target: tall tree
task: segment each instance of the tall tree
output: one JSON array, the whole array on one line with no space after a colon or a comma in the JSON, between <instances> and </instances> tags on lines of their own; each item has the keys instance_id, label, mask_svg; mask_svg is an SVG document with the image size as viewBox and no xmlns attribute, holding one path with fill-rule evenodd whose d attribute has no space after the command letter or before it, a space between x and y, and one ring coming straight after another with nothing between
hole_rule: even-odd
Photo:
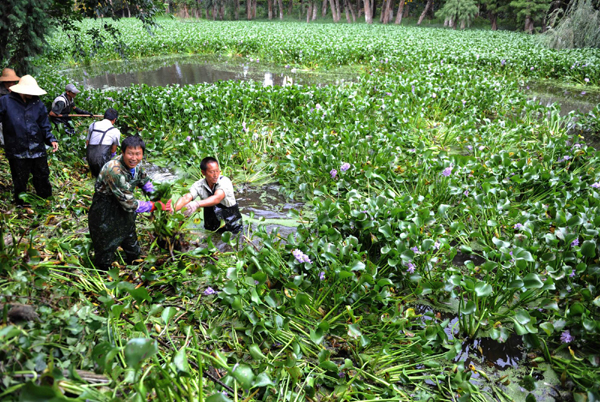
<instances>
[{"instance_id":1,"label":"tall tree","mask_svg":"<svg viewBox=\"0 0 600 402\"><path fill-rule=\"evenodd\" d=\"M461 30L468 26L478 11L478 7L474 0L448 0L440 10L436 14L436 16L445 18L446 20L450 21L450 27L456 28L457 23L460 22Z\"/></svg>"},{"instance_id":2,"label":"tall tree","mask_svg":"<svg viewBox=\"0 0 600 402\"><path fill-rule=\"evenodd\" d=\"M481 3L483 7L483 12L486 13L491 23L491 29L496 31L498 27L497 25L498 15L508 10L509 0L482 0Z\"/></svg>"},{"instance_id":3,"label":"tall tree","mask_svg":"<svg viewBox=\"0 0 600 402\"><path fill-rule=\"evenodd\" d=\"M417 25L420 25L427 14L430 10L431 9L433 9L433 0L427 0L425 7L423 11L418 20Z\"/></svg>"},{"instance_id":4,"label":"tall tree","mask_svg":"<svg viewBox=\"0 0 600 402\"><path fill-rule=\"evenodd\" d=\"M370 4L370 0L363 0L364 6L365 20L367 24L372 24L373 21L372 16L371 8Z\"/></svg>"},{"instance_id":5,"label":"tall tree","mask_svg":"<svg viewBox=\"0 0 600 402\"><path fill-rule=\"evenodd\" d=\"M116 27L108 23L103 24L102 28L94 28L82 33L79 23L85 18L106 18L117 20L123 16L127 5L132 15L141 20L146 28L150 31L155 25L155 14L162 10L163 3L155 3L151 0L117 0L1 0L0 5L0 64L13 66L22 72L28 72L31 68L31 58L41 54L47 47L46 39L53 29L60 27L66 32L73 41L73 55L77 57L85 56L86 52L81 44L81 35L91 36L94 49L107 46L112 43L116 51L120 51L125 46Z\"/></svg>"},{"instance_id":6,"label":"tall tree","mask_svg":"<svg viewBox=\"0 0 600 402\"><path fill-rule=\"evenodd\" d=\"M405 0L400 0L399 2L398 11L397 11L395 23L396 25L400 25L402 20L404 10Z\"/></svg>"},{"instance_id":7,"label":"tall tree","mask_svg":"<svg viewBox=\"0 0 600 402\"><path fill-rule=\"evenodd\" d=\"M510 6L516 11L518 20L524 24L524 32L533 33L536 22L537 24L544 20L552 0L514 0L510 2Z\"/></svg>"}]
</instances>

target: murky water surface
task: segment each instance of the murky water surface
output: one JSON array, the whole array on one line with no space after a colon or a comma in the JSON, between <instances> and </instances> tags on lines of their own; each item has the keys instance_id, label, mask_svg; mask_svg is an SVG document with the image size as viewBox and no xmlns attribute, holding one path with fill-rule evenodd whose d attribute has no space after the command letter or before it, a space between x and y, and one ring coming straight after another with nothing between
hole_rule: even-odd
<instances>
[{"instance_id":1,"label":"murky water surface","mask_svg":"<svg viewBox=\"0 0 600 402\"><path fill-rule=\"evenodd\" d=\"M560 113L562 117L573 111L577 111L583 113L587 113L594 109L596 105L600 103L600 91L592 89L568 87L540 82L530 82L522 89L527 95L529 99L540 102L543 106L548 106L556 102L560 107Z\"/></svg>"},{"instance_id":2,"label":"murky water surface","mask_svg":"<svg viewBox=\"0 0 600 402\"><path fill-rule=\"evenodd\" d=\"M145 84L151 86L165 86L175 84L183 85L205 83L212 83L229 80L262 82L264 86L296 84L321 86L333 84L337 85L357 80L357 73L353 73L348 70L337 69L326 72L314 72L266 63L256 59L242 58L238 57L232 58L221 56L195 56L162 57L130 61L119 61L66 70L62 72L80 84L86 89L108 89L123 88L135 84Z\"/></svg>"}]
</instances>

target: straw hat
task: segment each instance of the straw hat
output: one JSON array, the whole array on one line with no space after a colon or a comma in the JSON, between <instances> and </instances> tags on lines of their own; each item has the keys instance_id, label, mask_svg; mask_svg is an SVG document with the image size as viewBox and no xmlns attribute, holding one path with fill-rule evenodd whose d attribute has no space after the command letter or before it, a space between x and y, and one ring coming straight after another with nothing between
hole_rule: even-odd
<instances>
[{"instance_id":1,"label":"straw hat","mask_svg":"<svg viewBox=\"0 0 600 402\"><path fill-rule=\"evenodd\" d=\"M11 87L11 91L17 93L27 95L31 95L36 96L45 95L47 92L42 89L38 86L37 82L31 75L26 75L21 78L18 84Z\"/></svg>"},{"instance_id":2,"label":"straw hat","mask_svg":"<svg viewBox=\"0 0 600 402\"><path fill-rule=\"evenodd\" d=\"M14 70L10 68L4 68L0 77L0 82L17 82L21 79L16 74Z\"/></svg>"}]
</instances>

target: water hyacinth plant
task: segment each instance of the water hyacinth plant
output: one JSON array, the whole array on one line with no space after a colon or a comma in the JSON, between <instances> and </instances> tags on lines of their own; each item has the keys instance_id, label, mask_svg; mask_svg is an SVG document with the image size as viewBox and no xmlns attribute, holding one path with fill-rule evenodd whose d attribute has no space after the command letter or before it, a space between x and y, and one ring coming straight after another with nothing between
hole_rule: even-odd
<instances>
[{"instance_id":1,"label":"water hyacinth plant","mask_svg":"<svg viewBox=\"0 0 600 402\"><path fill-rule=\"evenodd\" d=\"M57 134L71 150L49 156L56 201L30 199L31 210L11 207L7 161L1 174L0 303L5 314L0 328L1 396L2 400L78 397L83 399L300 401L305 400L510 400L509 393L541 398L540 375L558 378L551 391L591 400L598 395L600 308L598 289L600 205L600 162L597 152L579 137L598 125L591 115L561 116L558 106L531 101L521 90L522 82L534 78L599 81L599 54L592 50L549 51L527 36L504 32L456 32L388 26L355 26L222 22L182 23L167 21L154 39L146 38L132 21L120 21L131 58L185 51L222 55L311 69L342 65L353 69L358 79L338 86L265 86L261 83L225 81L212 84L159 87L137 85L117 90L85 90L79 106L93 111L115 106L123 116L122 127L141 134L147 144L146 156L155 164L179 168L183 177L172 185L172 195L184 194L200 175L198 161L206 155L216 156L233 183L275 181L288 196L305 202L304 209L290 210L297 223L288 237L259 224L249 225L237 239L227 233L197 241L187 232L182 235L196 245L176 251L151 246L157 222L140 215L138 224L145 257L134 266L119 260L105 276L90 267L86 219L94 184L86 178L82 140ZM474 343L484 340L508 351L522 370L509 379ZM37 82L50 93L46 102L61 92L68 77L56 75L54 67L41 73ZM12 310L24 304L35 306L36 318L24 321ZM183 223L175 216L160 221L165 231ZM50 45L59 50L68 38L57 32ZM117 57L99 49L96 62ZM202 224L195 216L190 225Z\"/></svg>"}]
</instances>

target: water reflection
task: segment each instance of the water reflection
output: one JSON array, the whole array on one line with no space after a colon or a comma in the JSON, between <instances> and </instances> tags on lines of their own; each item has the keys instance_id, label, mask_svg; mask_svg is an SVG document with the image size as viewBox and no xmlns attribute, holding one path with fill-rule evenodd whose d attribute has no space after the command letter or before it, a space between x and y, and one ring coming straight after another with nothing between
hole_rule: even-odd
<instances>
[{"instance_id":1,"label":"water reflection","mask_svg":"<svg viewBox=\"0 0 600 402\"><path fill-rule=\"evenodd\" d=\"M240 58L234 58L198 56L189 56L174 58L155 58L131 62L127 61L113 62L63 71L63 73L82 85L87 89L121 88L136 84L145 84L150 86L183 85L233 80L238 81L253 81L262 82L263 86L284 85L292 81L298 84L323 86L332 84L337 85L357 80L357 74L352 74L345 70L322 72L305 71L285 68L280 66L261 63L249 63Z\"/></svg>"},{"instance_id":2,"label":"water reflection","mask_svg":"<svg viewBox=\"0 0 600 402\"><path fill-rule=\"evenodd\" d=\"M582 113L589 113L600 101L600 93L593 90L586 90L579 88L564 87L559 85L554 85L549 83L531 82L523 89L531 100L536 101L545 106L555 103L560 106L560 115L565 116L572 111L576 111Z\"/></svg>"}]
</instances>

